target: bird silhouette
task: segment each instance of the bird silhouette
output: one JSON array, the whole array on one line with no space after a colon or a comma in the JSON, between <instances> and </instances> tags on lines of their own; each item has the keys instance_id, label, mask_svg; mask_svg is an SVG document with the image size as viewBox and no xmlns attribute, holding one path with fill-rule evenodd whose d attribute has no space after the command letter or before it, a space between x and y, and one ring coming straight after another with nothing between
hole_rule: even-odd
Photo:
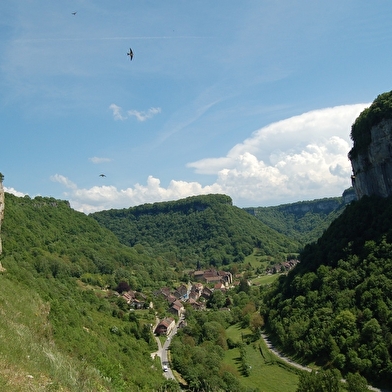
<instances>
[{"instance_id":1,"label":"bird silhouette","mask_svg":"<svg viewBox=\"0 0 392 392\"><path fill-rule=\"evenodd\" d=\"M98 176L102 177L106 177L106 175L105 174L101 174Z\"/></svg>"},{"instance_id":2,"label":"bird silhouette","mask_svg":"<svg viewBox=\"0 0 392 392\"><path fill-rule=\"evenodd\" d=\"M72 11L72 15L74 15L75 16L77 12L77 11L73 12Z\"/></svg>"},{"instance_id":3,"label":"bird silhouette","mask_svg":"<svg viewBox=\"0 0 392 392\"><path fill-rule=\"evenodd\" d=\"M129 55L130 57L131 62L133 58L133 52L131 48L130 48L128 54L127 52L128 57Z\"/></svg>"}]
</instances>

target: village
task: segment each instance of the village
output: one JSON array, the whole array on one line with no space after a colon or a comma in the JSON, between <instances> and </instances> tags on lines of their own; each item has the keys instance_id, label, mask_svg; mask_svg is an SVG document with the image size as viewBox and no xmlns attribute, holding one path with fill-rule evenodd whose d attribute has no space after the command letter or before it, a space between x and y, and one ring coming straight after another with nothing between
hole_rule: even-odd
<instances>
[{"instance_id":1,"label":"village","mask_svg":"<svg viewBox=\"0 0 392 392\"><path fill-rule=\"evenodd\" d=\"M152 331L156 336L168 336L176 325L176 319L180 320L178 327L180 328L186 325L184 315L185 311L184 304L188 304L195 310L201 311L206 309L206 304L212 295L214 291L219 290L224 293L233 288L239 284L240 276L235 276L235 281L231 272L229 272L211 268L206 270L194 270L189 273L189 282L182 284L173 290L167 287L163 287L153 293L154 297L163 297L167 302L168 306L167 310L173 317L168 316L158 320ZM131 290L121 293L121 297L126 301L130 308L137 309L142 309L153 304L146 304L146 297L141 293ZM285 262L280 263L267 268L266 275L286 273L297 265L300 262L294 258ZM251 285L250 280L247 284Z\"/></svg>"}]
</instances>

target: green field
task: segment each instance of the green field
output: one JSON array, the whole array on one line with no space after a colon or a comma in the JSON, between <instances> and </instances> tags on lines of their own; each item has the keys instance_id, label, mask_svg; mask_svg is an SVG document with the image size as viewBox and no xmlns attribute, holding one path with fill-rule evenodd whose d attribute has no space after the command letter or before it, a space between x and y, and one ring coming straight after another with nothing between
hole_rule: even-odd
<instances>
[{"instance_id":1,"label":"green field","mask_svg":"<svg viewBox=\"0 0 392 392\"><path fill-rule=\"evenodd\" d=\"M247 362L251 367L249 376L245 376L241 375L241 369L240 352L239 348L234 348L226 351L224 361L228 366L236 368L240 377L241 384L246 387L257 388L261 392L295 392L298 384L298 370L291 367L283 362L268 350L262 338L258 340L246 345L246 350ZM243 330L237 325L229 327L226 331L227 337L235 342L239 342L251 331Z\"/></svg>"}]
</instances>

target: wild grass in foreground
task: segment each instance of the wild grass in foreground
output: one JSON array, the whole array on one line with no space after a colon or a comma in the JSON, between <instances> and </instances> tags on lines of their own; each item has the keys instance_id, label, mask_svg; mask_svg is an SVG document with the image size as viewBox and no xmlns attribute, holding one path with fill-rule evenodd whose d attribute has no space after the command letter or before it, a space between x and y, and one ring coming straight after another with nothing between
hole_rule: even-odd
<instances>
[{"instance_id":1,"label":"wild grass in foreground","mask_svg":"<svg viewBox=\"0 0 392 392\"><path fill-rule=\"evenodd\" d=\"M20 284L6 279L4 275L0 274L0 390L7 390L15 392L22 391L106 391L110 390L105 385L105 381L96 370L68 356L59 350L53 341L51 324L48 320L49 305L43 302L36 294Z\"/></svg>"}]
</instances>

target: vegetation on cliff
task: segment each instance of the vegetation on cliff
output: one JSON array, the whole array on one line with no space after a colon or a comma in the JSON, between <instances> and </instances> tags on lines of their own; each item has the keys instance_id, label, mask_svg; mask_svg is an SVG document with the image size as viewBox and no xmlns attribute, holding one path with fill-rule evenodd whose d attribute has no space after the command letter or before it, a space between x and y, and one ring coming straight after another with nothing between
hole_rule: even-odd
<instances>
[{"instance_id":1,"label":"vegetation on cliff","mask_svg":"<svg viewBox=\"0 0 392 392\"><path fill-rule=\"evenodd\" d=\"M266 298L266 309L265 316L268 329L285 352L305 361L316 361L318 365L335 368L343 372L360 373L368 379L391 384L392 378L392 230L390 224L392 217L392 198L385 199L364 197L359 201L352 203L332 224L318 241L306 247L301 255L301 263L285 277L281 277L275 288Z\"/></svg>"},{"instance_id":2,"label":"vegetation on cliff","mask_svg":"<svg viewBox=\"0 0 392 392\"><path fill-rule=\"evenodd\" d=\"M352 126L351 133L351 138L353 142L353 147L349 153L350 160L351 159L355 158L361 153L365 152L370 144L371 140L371 128L377 125L382 121L392 119L392 91L390 91L379 95L373 102L370 107L362 111Z\"/></svg>"}]
</instances>

